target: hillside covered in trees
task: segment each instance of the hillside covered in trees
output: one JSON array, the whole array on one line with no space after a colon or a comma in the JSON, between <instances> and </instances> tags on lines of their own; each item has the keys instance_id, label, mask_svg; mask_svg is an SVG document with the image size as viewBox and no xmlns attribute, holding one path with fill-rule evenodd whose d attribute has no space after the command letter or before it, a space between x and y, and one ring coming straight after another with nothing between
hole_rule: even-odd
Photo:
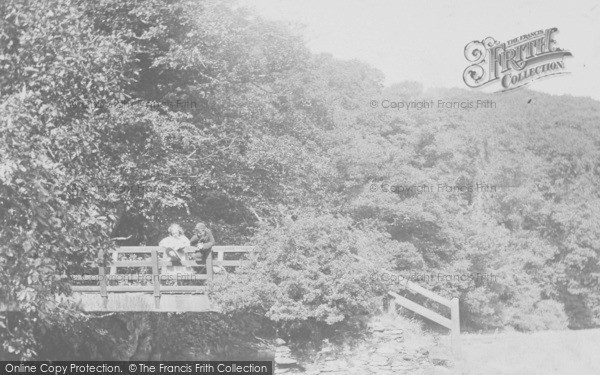
<instances>
[{"instance_id":1,"label":"hillside covered in trees","mask_svg":"<svg viewBox=\"0 0 600 375\"><path fill-rule=\"evenodd\" d=\"M62 329L67 336L84 318L64 297L70 293L69 276L97 258L99 250L116 246L111 238L128 236L127 245L156 245L172 221L190 226L201 219L212 229L219 244L260 246L262 254L216 289L219 301L232 314L256 314L266 317L282 336L306 329L328 332L378 308L374 302L386 288L402 290L401 283L391 285L373 276L380 267L390 268L441 294L460 297L465 331L511 327L525 331L562 328L598 327L600 320L600 103L588 98L546 95L525 89L497 95L459 89L425 89L416 81L385 86L383 74L364 63L311 54L298 31L262 19L229 1L7 0L0 3L0 296L16 302L21 314L0 313L0 340L3 352L30 359L45 351L45 336ZM386 108L390 102L433 102L431 108ZM104 341L109 332L89 321L84 328ZM351 253L370 259L375 266L366 269L352 261ZM494 101L494 108L467 108L466 102ZM162 321L181 328L185 320Z\"/></svg>"}]
</instances>

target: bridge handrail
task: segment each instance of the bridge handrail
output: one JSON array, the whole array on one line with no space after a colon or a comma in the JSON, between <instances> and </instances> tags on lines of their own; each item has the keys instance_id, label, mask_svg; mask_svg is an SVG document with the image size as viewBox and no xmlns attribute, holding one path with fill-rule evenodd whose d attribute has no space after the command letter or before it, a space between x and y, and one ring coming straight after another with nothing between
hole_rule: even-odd
<instances>
[{"instance_id":1,"label":"bridge handrail","mask_svg":"<svg viewBox=\"0 0 600 375\"><path fill-rule=\"evenodd\" d=\"M149 267L153 265L151 259L141 260L118 260L118 254L151 254L154 250L160 253L164 253L166 247L156 246L123 246L107 252L112 255L113 260L110 265L111 269L110 274L116 274L116 268L135 267ZM213 261L213 265L232 267L236 267L241 265L241 261L237 260L224 260L224 253L247 253L255 251L255 246L212 246L212 252L217 254L217 260ZM182 260L180 265L190 267L199 266L195 261ZM171 261L165 260L159 258L159 267L171 266L175 265ZM186 253L194 252L193 247L185 248Z\"/></svg>"},{"instance_id":2,"label":"bridge handrail","mask_svg":"<svg viewBox=\"0 0 600 375\"><path fill-rule=\"evenodd\" d=\"M98 275L82 275L81 280L98 280L100 285L92 286L79 285L70 287L75 292L95 292L99 291L103 301L104 308L106 308L108 299L108 292L153 292L155 299L155 308L159 309L161 292L187 292L198 293L206 290L206 286L161 286L159 268L166 266L172 266L173 262L161 259L158 253L164 253L166 248L158 246L124 246L108 252L112 258L112 263L98 266ZM228 267L239 267L243 260L224 260L224 253L248 253L254 250L254 246L213 246L211 250L217 254L217 260L213 261L212 256L208 256L206 260L207 273L194 275L195 280L208 280L213 278L212 268L213 264ZM151 280L151 285L107 285L110 278L121 278L130 280L134 277L141 281L139 275L123 274L116 274L116 268L152 267ZM136 260L118 260L118 254L136 254L151 254L150 259ZM182 260L178 265L191 267L200 266L196 261ZM106 268L110 269L109 275L106 274Z\"/></svg>"},{"instance_id":3,"label":"bridge handrail","mask_svg":"<svg viewBox=\"0 0 600 375\"><path fill-rule=\"evenodd\" d=\"M167 248L159 246L122 246L114 250L110 250L109 253L114 253L116 252L121 254L128 253L150 253L155 250L162 252ZM237 252L241 253L246 252L251 252L255 251L255 246L213 246L212 251L216 253L225 252ZM187 252L191 252L193 250L187 250Z\"/></svg>"}]
</instances>

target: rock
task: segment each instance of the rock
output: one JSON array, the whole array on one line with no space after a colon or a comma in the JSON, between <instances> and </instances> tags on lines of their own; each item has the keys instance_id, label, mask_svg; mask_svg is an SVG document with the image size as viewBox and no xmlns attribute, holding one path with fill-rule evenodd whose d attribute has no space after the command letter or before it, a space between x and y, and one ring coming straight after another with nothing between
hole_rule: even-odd
<instances>
[{"instance_id":1,"label":"rock","mask_svg":"<svg viewBox=\"0 0 600 375\"><path fill-rule=\"evenodd\" d=\"M388 365L390 361L389 358L386 357L381 355L376 354L370 357L369 364L373 366L384 366Z\"/></svg>"},{"instance_id":2,"label":"rock","mask_svg":"<svg viewBox=\"0 0 600 375\"><path fill-rule=\"evenodd\" d=\"M325 355L331 353L333 353L333 348L329 347L324 347L326 348L322 348L319 352L319 355Z\"/></svg>"},{"instance_id":3,"label":"rock","mask_svg":"<svg viewBox=\"0 0 600 375\"><path fill-rule=\"evenodd\" d=\"M386 330L386 327L381 323L377 322L373 322L369 327L372 331L381 332Z\"/></svg>"},{"instance_id":4,"label":"rock","mask_svg":"<svg viewBox=\"0 0 600 375\"><path fill-rule=\"evenodd\" d=\"M450 352L445 348L441 348L435 347L430 351L429 356L430 362L435 365L449 367L452 361L452 357Z\"/></svg>"},{"instance_id":5,"label":"rock","mask_svg":"<svg viewBox=\"0 0 600 375\"><path fill-rule=\"evenodd\" d=\"M342 371L347 370L348 366L348 365L345 361L337 359L333 359L335 360L328 361L321 367L321 371L323 372L327 372Z\"/></svg>"},{"instance_id":6,"label":"rock","mask_svg":"<svg viewBox=\"0 0 600 375\"><path fill-rule=\"evenodd\" d=\"M451 361L451 359L437 356L433 357L430 357L430 360L432 364L439 366L443 366L448 367Z\"/></svg>"},{"instance_id":7,"label":"rock","mask_svg":"<svg viewBox=\"0 0 600 375\"><path fill-rule=\"evenodd\" d=\"M286 366L293 365L299 363L294 358L288 357L277 357L276 355L275 359L275 363L278 365L282 365Z\"/></svg>"},{"instance_id":8,"label":"rock","mask_svg":"<svg viewBox=\"0 0 600 375\"><path fill-rule=\"evenodd\" d=\"M275 340L275 344L278 346L281 346L286 344L286 341L280 338L278 338Z\"/></svg>"},{"instance_id":9,"label":"rock","mask_svg":"<svg viewBox=\"0 0 600 375\"><path fill-rule=\"evenodd\" d=\"M291 355L291 350L289 347L285 346L280 346L275 349L275 363L279 365L290 365L297 364L297 360Z\"/></svg>"},{"instance_id":10,"label":"rock","mask_svg":"<svg viewBox=\"0 0 600 375\"><path fill-rule=\"evenodd\" d=\"M384 354L382 355L389 354L393 354L397 353L397 350L392 346L383 346L379 348L376 351L377 354Z\"/></svg>"},{"instance_id":11,"label":"rock","mask_svg":"<svg viewBox=\"0 0 600 375\"><path fill-rule=\"evenodd\" d=\"M278 354L287 354L291 353L291 349L289 347L285 346L280 346L275 349L276 356Z\"/></svg>"}]
</instances>

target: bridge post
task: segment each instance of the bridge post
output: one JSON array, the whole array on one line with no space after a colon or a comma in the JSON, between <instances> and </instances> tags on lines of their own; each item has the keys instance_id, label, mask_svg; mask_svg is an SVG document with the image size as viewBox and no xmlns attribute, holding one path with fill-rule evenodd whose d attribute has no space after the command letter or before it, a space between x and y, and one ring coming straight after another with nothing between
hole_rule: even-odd
<instances>
[{"instance_id":1,"label":"bridge post","mask_svg":"<svg viewBox=\"0 0 600 375\"><path fill-rule=\"evenodd\" d=\"M159 262L158 254L157 250L153 249L151 253L152 269L152 276L154 291L155 309L160 309L160 296L161 298L160 288Z\"/></svg>"},{"instance_id":2,"label":"bridge post","mask_svg":"<svg viewBox=\"0 0 600 375\"><path fill-rule=\"evenodd\" d=\"M116 251L112 253L112 258L113 262L117 262L119 260L118 257L119 254L118 251ZM110 275L116 275L117 271L116 272L117 267L113 266L111 266L110 269Z\"/></svg>"},{"instance_id":3,"label":"bridge post","mask_svg":"<svg viewBox=\"0 0 600 375\"><path fill-rule=\"evenodd\" d=\"M455 358L459 357L461 353L460 332L460 326L459 303L459 299L455 297L451 301L451 340L452 350Z\"/></svg>"},{"instance_id":4,"label":"bridge post","mask_svg":"<svg viewBox=\"0 0 600 375\"><path fill-rule=\"evenodd\" d=\"M213 279L213 256L212 249L211 252L210 250L206 259L206 267L207 279L207 283L210 279L211 282Z\"/></svg>"},{"instance_id":5,"label":"bridge post","mask_svg":"<svg viewBox=\"0 0 600 375\"><path fill-rule=\"evenodd\" d=\"M99 267L100 290L100 294L102 299L103 309L106 310L108 305L107 283L107 279L104 264L101 264Z\"/></svg>"}]
</instances>

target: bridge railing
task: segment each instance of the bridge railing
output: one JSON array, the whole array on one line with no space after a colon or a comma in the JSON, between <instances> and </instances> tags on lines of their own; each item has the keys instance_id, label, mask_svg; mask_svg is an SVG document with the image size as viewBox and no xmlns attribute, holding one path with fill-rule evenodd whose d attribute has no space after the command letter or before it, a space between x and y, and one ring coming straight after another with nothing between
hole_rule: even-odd
<instances>
[{"instance_id":1,"label":"bridge railing","mask_svg":"<svg viewBox=\"0 0 600 375\"><path fill-rule=\"evenodd\" d=\"M451 339L452 351L456 357L460 356L461 349L460 336L459 299L455 297L450 300L418 285L413 282L407 281L404 287L411 292L423 296L436 302L450 309L450 320L434 311L427 308L400 295L392 291L388 291L388 296L391 297L388 309L394 313L396 310L396 305L399 305L412 311L449 329L451 333ZM403 278L399 275L388 270L382 269L381 271L391 275L398 279ZM359 261L370 263L371 262L357 255L352 256Z\"/></svg>"},{"instance_id":2,"label":"bridge railing","mask_svg":"<svg viewBox=\"0 0 600 375\"><path fill-rule=\"evenodd\" d=\"M183 259L180 263L174 264L170 261L162 259L166 248L157 246L124 246L110 252L112 260L109 265L99 265L98 270L98 275L83 275L79 280L97 280L99 285L86 286L82 285L72 286L73 292L90 293L99 293L103 300L103 304L106 308L109 293L130 292L138 292L153 293L155 300L155 307L160 309L160 297L162 293L206 293L206 287L201 285L161 285L161 280L166 274L160 271L166 267L175 265L187 267L194 280L213 280L213 266L230 267L239 267L244 259L231 260L226 258L225 254L237 254L242 257L255 249L251 246L213 246L212 253L216 253L216 261L211 254L206 258L206 274L194 273L191 267L201 267L205 265L192 260ZM151 268L151 274L118 274L116 269L135 267ZM147 281L150 276L151 285L109 285L109 281L113 279L135 281ZM121 260L119 256L123 254L150 254L149 259Z\"/></svg>"}]
</instances>

